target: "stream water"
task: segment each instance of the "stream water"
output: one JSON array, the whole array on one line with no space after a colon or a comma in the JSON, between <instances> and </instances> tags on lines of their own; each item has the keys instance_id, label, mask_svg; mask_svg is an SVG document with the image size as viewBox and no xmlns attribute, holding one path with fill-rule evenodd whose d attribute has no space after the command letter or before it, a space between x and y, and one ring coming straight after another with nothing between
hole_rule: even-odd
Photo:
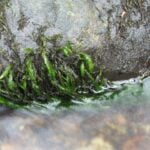
<instances>
[{"instance_id":1,"label":"stream water","mask_svg":"<svg viewBox=\"0 0 150 150\"><path fill-rule=\"evenodd\" d=\"M124 86L125 88L119 92L113 95L109 93L107 93L111 95L111 98L106 100L105 97L90 99L92 98L85 98L84 101L80 102L78 100L74 100L74 104L67 108L65 107L58 107L58 102L50 103L52 104L47 105L47 109L35 106L28 111L22 109L13 111L9 110L0 112L0 150L71 150L69 149L78 150L149 150L150 144L150 98L150 77L144 80L143 84L139 82L132 82L135 80L129 80L124 82L116 82L114 86Z\"/></svg>"}]
</instances>

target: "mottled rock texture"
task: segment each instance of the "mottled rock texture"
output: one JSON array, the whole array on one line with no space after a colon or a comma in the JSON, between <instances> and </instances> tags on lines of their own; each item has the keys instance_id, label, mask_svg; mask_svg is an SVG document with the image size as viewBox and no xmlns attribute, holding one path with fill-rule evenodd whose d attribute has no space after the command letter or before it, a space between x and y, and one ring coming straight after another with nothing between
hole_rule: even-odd
<instances>
[{"instance_id":1,"label":"mottled rock texture","mask_svg":"<svg viewBox=\"0 0 150 150\"><path fill-rule=\"evenodd\" d=\"M23 59L24 48L37 48L38 44L37 40L39 36L43 35L52 37L56 35L62 35L62 38L57 40L56 44L49 43L48 47L63 45L66 41L70 40L77 49L86 51L92 55L98 67L105 67L106 76L113 78L117 75L123 77L128 75L130 76L137 75L141 72L148 71L150 62L150 24L149 26L150 18L150 0L64 0L13 0L0 0L0 49L6 53L1 53L1 61L4 65L3 59L4 55L10 60L19 55Z\"/></svg>"}]
</instances>

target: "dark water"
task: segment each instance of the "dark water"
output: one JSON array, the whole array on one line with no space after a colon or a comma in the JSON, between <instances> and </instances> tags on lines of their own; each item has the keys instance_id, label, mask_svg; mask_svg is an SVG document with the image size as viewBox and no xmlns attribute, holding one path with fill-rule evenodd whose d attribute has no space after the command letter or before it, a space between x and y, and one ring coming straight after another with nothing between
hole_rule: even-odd
<instances>
[{"instance_id":1,"label":"dark water","mask_svg":"<svg viewBox=\"0 0 150 150\"><path fill-rule=\"evenodd\" d=\"M45 109L37 106L29 109L33 111L20 110L12 111L14 112L8 111L0 116L0 150L60 150L71 150L69 149L78 150L149 150L150 146L150 82L150 78L145 79L143 84L137 82L132 84L131 80L126 81L127 83L123 87L124 90L119 91L113 95L111 92L107 93L104 97L99 97L92 98L96 100L92 100L91 98L85 98L83 102L79 102L78 100L74 100L74 105L68 108L62 107L56 108L58 102L53 103L46 106L49 109ZM117 83L117 81L114 86L120 87L121 82ZM112 99L105 100L106 97L110 97L110 94Z\"/></svg>"}]
</instances>

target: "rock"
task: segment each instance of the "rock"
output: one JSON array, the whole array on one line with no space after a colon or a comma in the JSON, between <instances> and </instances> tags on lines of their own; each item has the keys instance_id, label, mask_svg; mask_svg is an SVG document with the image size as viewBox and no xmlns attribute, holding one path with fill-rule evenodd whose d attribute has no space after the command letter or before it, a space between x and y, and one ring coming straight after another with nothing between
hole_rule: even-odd
<instances>
[{"instance_id":1,"label":"rock","mask_svg":"<svg viewBox=\"0 0 150 150\"><path fill-rule=\"evenodd\" d=\"M76 48L86 51L91 54L99 68L103 66L105 75L111 79L119 78L125 78L138 75L144 68L144 72L150 70L149 66L144 65L149 60L150 52L150 42L149 44L150 36L149 18L150 8L150 4L149 0L140 1L142 0L133 1L125 0L76 0L77 1L69 0L38 0L38 2L35 0L1 0L0 5L1 9L0 10L0 47L8 58L16 57L13 51L18 51L16 53L23 59L24 54L23 50L26 48L32 48L36 49L38 46L37 39L41 34L52 37L56 35L61 35L62 39L58 40L56 45L49 45L52 46L56 46L63 45L68 40L72 42ZM2 52L1 57L1 63L4 64L3 59L4 54Z\"/></svg>"},{"instance_id":2,"label":"rock","mask_svg":"<svg viewBox=\"0 0 150 150\"><path fill-rule=\"evenodd\" d=\"M8 115L8 114L13 112L13 110L4 106L0 105L0 117L7 115Z\"/></svg>"}]
</instances>

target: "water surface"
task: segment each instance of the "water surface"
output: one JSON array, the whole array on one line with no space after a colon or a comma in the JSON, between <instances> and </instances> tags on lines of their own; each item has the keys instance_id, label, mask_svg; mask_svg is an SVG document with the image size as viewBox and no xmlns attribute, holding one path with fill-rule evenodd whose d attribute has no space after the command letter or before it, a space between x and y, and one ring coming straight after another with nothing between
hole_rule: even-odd
<instances>
[{"instance_id":1,"label":"water surface","mask_svg":"<svg viewBox=\"0 0 150 150\"><path fill-rule=\"evenodd\" d=\"M62 107L56 108L57 102L47 105L48 109L40 109L40 107L32 108L32 111L20 110L22 109L11 112L8 112L0 116L0 150L49 150L47 149L55 150L71 150L69 149L78 150L149 150L150 144L150 78L145 79L143 84L138 82L133 84L129 83L124 85L125 88L117 93L111 96L112 99L105 100L104 97L94 98L95 100L88 98L81 102L77 100L73 100L75 104L68 108ZM111 92L106 95L108 96Z\"/></svg>"}]
</instances>

